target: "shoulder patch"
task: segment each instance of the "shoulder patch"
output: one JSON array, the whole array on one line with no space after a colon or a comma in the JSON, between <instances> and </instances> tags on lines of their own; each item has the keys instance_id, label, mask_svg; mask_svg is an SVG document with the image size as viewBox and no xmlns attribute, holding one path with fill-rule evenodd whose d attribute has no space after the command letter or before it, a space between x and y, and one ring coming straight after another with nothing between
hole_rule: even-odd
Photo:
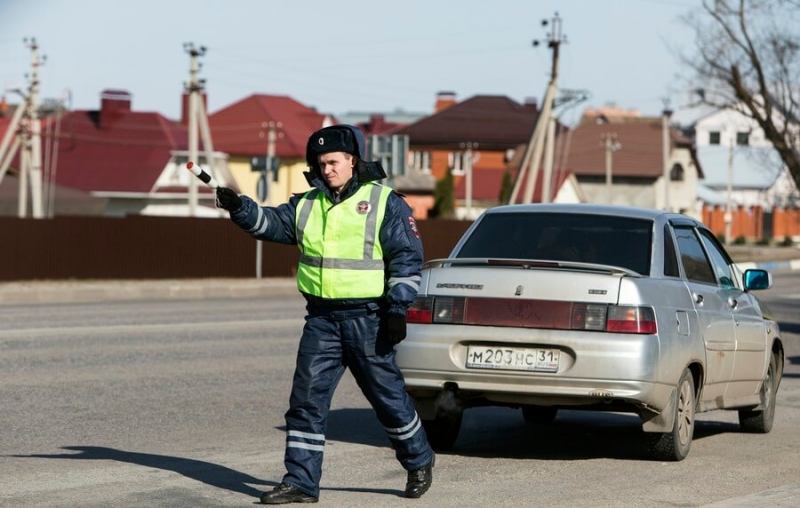
<instances>
[{"instance_id":1,"label":"shoulder patch","mask_svg":"<svg viewBox=\"0 0 800 508\"><path fill-rule=\"evenodd\" d=\"M419 229L415 220L412 216L409 216L408 219L409 227L415 237L419 239L420 237Z\"/></svg>"}]
</instances>

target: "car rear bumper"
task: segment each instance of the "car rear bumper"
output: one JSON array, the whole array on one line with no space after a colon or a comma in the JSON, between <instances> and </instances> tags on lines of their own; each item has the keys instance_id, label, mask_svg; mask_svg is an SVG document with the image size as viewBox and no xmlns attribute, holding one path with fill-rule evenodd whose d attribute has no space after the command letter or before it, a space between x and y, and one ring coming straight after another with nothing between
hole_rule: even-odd
<instances>
[{"instance_id":1,"label":"car rear bumper","mask_svg":"<svg viewBox=\"0 0 800 508\"><path fill-rule=\"evenodd\" d=\"M443 325L410 325L408 338L397 347L397 362L403 372L408 390L412 395L423 396L444 389L446 383L451 383L463 392L472 392L493 402L513 404L588 405L612 400L629 402L658 412L666 406L674 386L670 383L660 383L658 379L659 353L659 337L654 335L613 334L596 332ZM471 345L491 345L513 347L558 349L561 355L557 372L541 372L466 368L467 348Z\"/></svg>"}]
</instances>

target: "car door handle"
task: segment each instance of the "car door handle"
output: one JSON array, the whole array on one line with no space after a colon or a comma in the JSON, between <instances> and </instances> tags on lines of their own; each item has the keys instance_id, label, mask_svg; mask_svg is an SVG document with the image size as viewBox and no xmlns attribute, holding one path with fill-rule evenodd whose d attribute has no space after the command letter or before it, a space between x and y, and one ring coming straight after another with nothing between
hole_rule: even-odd
<instances>
[{"instance_id":1,"label":"car door handle","mask_svg":"<svg viewBox=\"0 0 800 508\"><path fill-rule=\"evenodd\" d=\"M704 299L703 295L698 293L694 293L693 296L694 299L697 304L702 304Z\"/></svg>"},{"instance_id":2,"label":"car door handle","mask_svg":"<svg viewBox=\"0 0 800 508\"><path fill-rule=\"evenodd\" d=\"M735 298L731 297L729 297L728 300L729 305L732 309L736 309L738 306L738 302Z\"/></svg>"}]
</instances>

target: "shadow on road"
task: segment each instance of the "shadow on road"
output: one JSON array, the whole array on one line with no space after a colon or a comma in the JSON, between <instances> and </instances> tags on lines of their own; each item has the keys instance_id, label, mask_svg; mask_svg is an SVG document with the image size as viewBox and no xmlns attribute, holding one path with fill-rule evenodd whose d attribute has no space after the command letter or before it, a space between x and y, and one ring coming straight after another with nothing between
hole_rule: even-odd
<instances>
[{"instance_id":1,"label":"shadow on road","mask_svg":"<svg viewBox=\"0 0 800 508\"><path fill-rule=\"evenodd\" d=\"M786 369L790 366L796 366L800 365L800 356L790 356L785 358L784 371L782 375L783 378L800 378L800 373L794 372L787 372Z\"/></svg>"},{"instance_id":2,"label":"shadow on road","mask_svg":"<svg viewBox=\"0 0 800 508\"><path fill-rule=\"evenodd\" d=\"M580 460L594 458L610 458L624 460L651 460L647 452L648 435L641 430L641 421L638 416L629 414L571 410L560 410L554 423L547 425L533 425L525 423L519 410L506 408L487 407L470 409L465 412L462 428L455 446L446 453L469 457L556 460ZM333 410L330 414L326 439L388 448L389 442L372 410L367 408ZM697 440L728 432L739 432L739 425L732 423L697 420L693 439Z\"/></svg>"},{"instance_id":3,"label":"shadow on road","mask_svg":"<svg viewBox=\"0 0 800 508\"><path fill-rule=\"evenodd\" d=\"M126 451L111 448L94 446L65 446L60 449L82 452L80 453L15 455L13 457L58 459L99 460L111 460L176 472L186 477L206 484L215 487L251 496L258 497L261 491L246 484L253 484L269 486L276 486L277 482L265 481L218 464L197 460L171 456Z\"/></svg>"},{"instance_id":4,"label":"shadow on road","mask_svg":"<svg viewBox=\"0 0 800 508\"><path fill-rule=\"evenodd\" d=\"M789 333L800 334L800 323L779 322L778 325L782 333Z\"/></svg>"}]
</instances>

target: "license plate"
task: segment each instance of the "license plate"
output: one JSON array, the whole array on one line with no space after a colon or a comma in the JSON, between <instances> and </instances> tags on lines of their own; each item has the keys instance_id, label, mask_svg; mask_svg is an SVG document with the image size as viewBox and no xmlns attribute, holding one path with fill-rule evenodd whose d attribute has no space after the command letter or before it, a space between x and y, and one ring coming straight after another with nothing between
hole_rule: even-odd
<instances>
[{"instance_id":1,"label":"license plate","mask_svg":"<svg viewBox=\"0 0 800 508\"><path fill-rule=\"evenodd\" d=\"M480 369L516 370L544 372L558 372L560 350L554 349L503 347L468 346L466 367Z\"/></svg>"}]
</instances>

